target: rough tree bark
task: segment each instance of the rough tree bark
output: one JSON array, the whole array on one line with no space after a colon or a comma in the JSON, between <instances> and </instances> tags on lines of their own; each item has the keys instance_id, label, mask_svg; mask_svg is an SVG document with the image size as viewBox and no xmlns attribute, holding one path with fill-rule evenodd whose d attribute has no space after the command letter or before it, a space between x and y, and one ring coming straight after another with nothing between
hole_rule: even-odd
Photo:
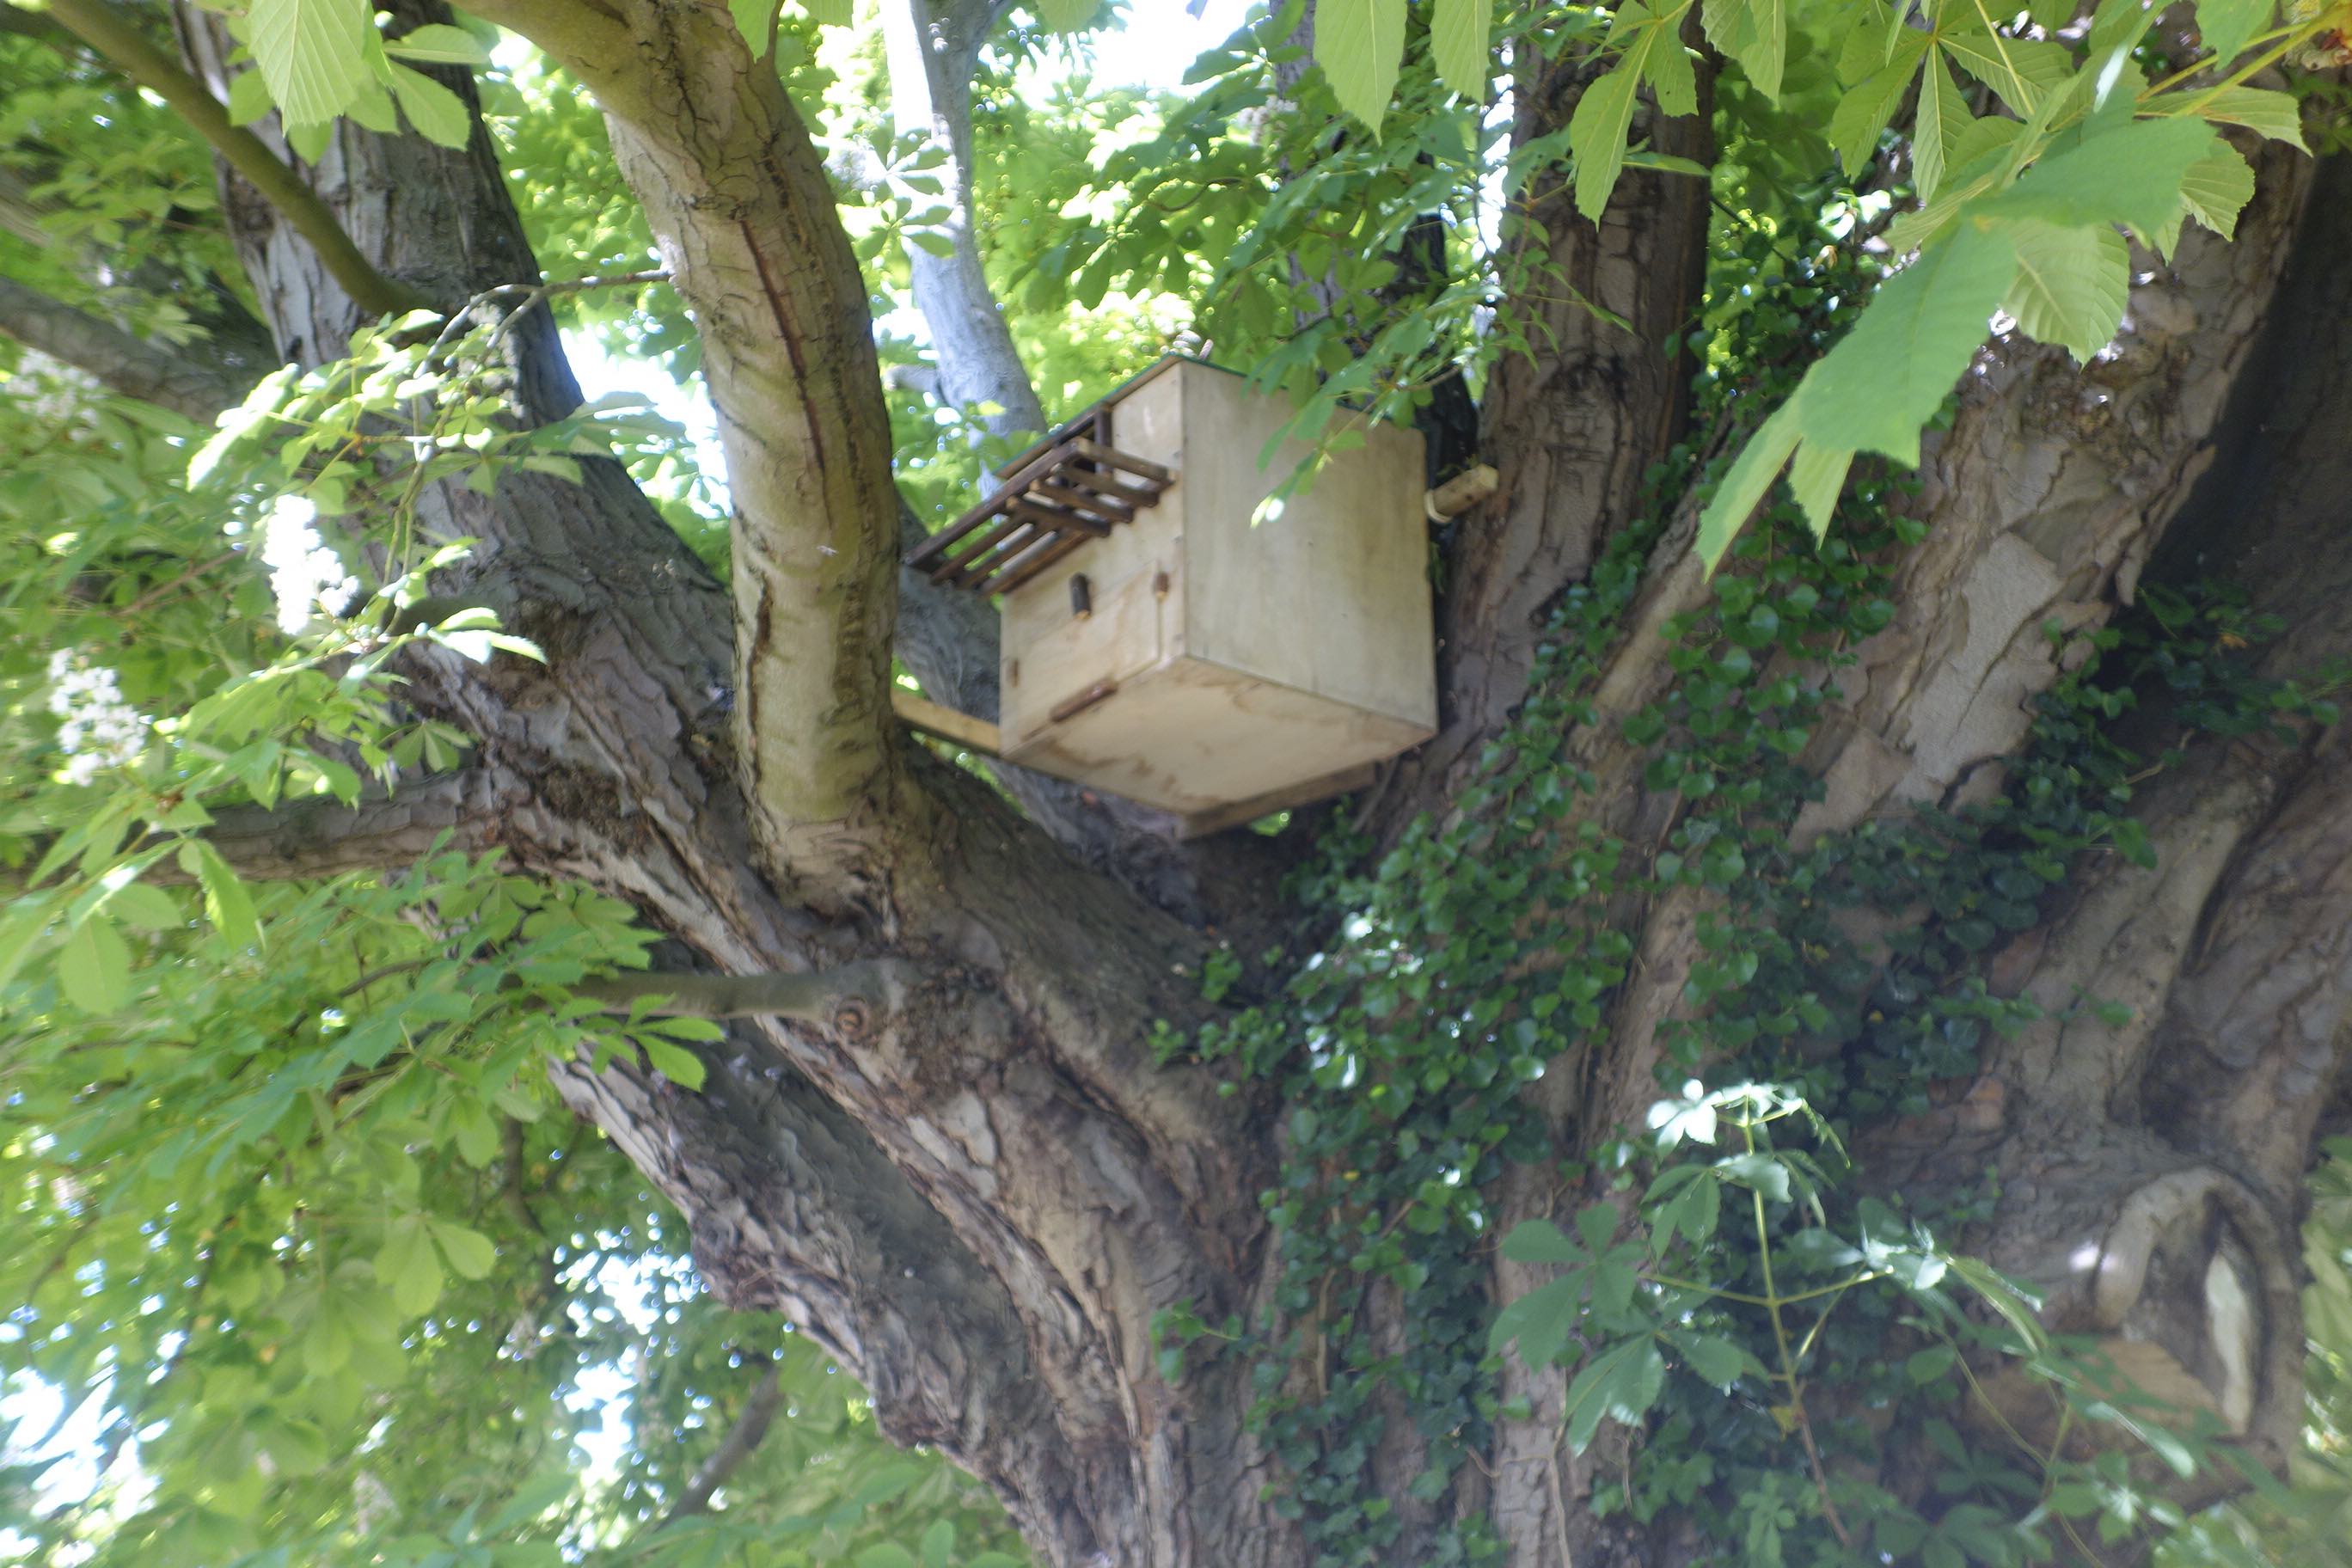
<instances>
[{"instance_id":1,"label":"rough tree bark","mask_svg":"<svg viewBox=\"0 0 2352 1568\"><path fill-rule=\"evenodd\" d=\"M938 1446L994 1486L1045 1563L1185 1568L1303 1563L1299 1541L1259 1496L1279 1475L1246 1429L1242 1372L1218 1364L1172 1388L1155 1371L1151 1317L1182 1302L1213 1318L1261 1302L1271 1265L1256 1201L1279 1157L1273 1107L1149 1058L1150 1020L1192 1016L1197 933L893 732L885 691L899 521L863 293L800 120L719 6L665 0L489 0L476 10L535 39L599 96L622 162L701 329L738 510L731 601L611 464L427 497L425 531L486 542L452 587L492 604L551 658L478 668L424 653L408 668L418 704L477 738L464 779L247 844L255 870L297 876L409 853L425 821L632 901L703 966L733 974L874 965L879 1005L827 1023L739 1025L699 1095L624 1068L556 1070L566 1100L606 1131L688 1217L709 1285L731 1305L790 1313L873 1391L887 1432ZM2147 805L2160 868L2094 867L2062 913L2000 956L2000 984L2062 1002L2078 986L2137 1005L2129 1028L2053 1022L1990 1053L1980 1079L1925 1122L1884 1128L1866 1151L1871 1179L1920 1186L2002 1171L2002 1211L1981 1242L1997 1262L2052 1287L2053 1322L2100 1333L2273 1453L2296 1420L2299 1348L2292 1238L2312 1138L2341 1108L2352 952L2352 770L2336 736L2298 749L2243 743L2194 750ZM2122 350L2084 372L2042 350L1995 344L1926 467L1929 542L1900 563L1901 615L1867 647L1810 761L1830 783L1811 830L1987 788L2051 669L2040 623L2093 624L2128 596L2166 531L2189 529L2296 626L2275 657L2291 668L2341 647L2352 543L2338 518L2349 353L2344 178L2314 201L2308 164L2274 155L2234 247L2194 237L2137 290ZM1381 798L1380 823L1444 805L1463 760L1521 698L1541 612L1632 513L1639 475L1677 426L1684 375L1663 347L1687 321L1706 215L1692 186L1632 177L1597 230L1551 222L1558 268L1635 333L1567 312L1547 353L1498 374L1485 436L1505 491L1456 535L1444 620L1447 731ZM345 125L306 180L376 270L446 308L536 275L484 132L459 153ZM1677 1563L1690 1543L1600 1528L1578 1504L1606 1474L1558 1447L1559 1379L1511 1367L1535 1416L1504 1426L1484 1495L1517 1568ZM1613 1005L1611 1044L1543 1082L1543 1112L1568 1150L1643 1110L1655 1024L1677 1005L1694 910L1670 899L1633 915L1643 963ZM1598 696L1602 723L1561 740L1609 781L1594 810L1630 838L1661 820L1614 723L1657 687L1659 624L1700 592L1684 525L1667 540ZM225 173L227 215L280 350L308 363L336 356L362 314L275 208ZM577 398L542 310L513 336L518 414L552 418ZM225 98L226 35L193 10L178 18L190 65ZM1570 112L1575 83L1536 79L1521 100L1528 136ZM1541 1194L1510 1183L1501 1213L1538 1213ZM430 0L404 0L403 23L437 18Z\"/></svg>"}]
</instances>

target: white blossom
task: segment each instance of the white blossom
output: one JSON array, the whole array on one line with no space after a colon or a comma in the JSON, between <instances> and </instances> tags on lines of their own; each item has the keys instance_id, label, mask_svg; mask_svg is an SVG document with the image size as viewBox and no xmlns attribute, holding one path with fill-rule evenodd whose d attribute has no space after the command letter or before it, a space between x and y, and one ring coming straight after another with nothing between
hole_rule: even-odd
<instances>
[{"instance_id":1,"label":"white blossom","mask_svg":"<svg viewBox=\"0 0 2352 1568\"><path fill-rule=\"evenodd\" d=\"M47 707L61 720L57 742L68 756L61 775L71 784L88 785L106 768L126 765L136 759L145 743L148 721L124 700L114 669L92 665L76 650L60 649L51 655L47 668L50 684Z\"/></svg>"},{"instance_id":2,"label":"white blossom","mask_svg":"<svg viewBox=\"0 0 2352 1568\"><path fill-rule=\"evenodd\" d=\"M278 627L289 636L298 635L319 615L338 616L348 608L360 585L335 552L324 546L315 527L316 506L299 496L280 496L273 501L262 526L261 560L270 572Z\"/></svg>"}]
</instances>

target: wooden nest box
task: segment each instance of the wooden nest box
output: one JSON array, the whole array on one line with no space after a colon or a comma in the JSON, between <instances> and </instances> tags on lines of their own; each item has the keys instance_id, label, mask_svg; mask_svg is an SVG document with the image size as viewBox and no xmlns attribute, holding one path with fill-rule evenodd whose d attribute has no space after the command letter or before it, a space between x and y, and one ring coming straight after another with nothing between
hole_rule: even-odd
<instances>
[{"instance_id":1,"label":"wooden nest box","mask_svg":"<svg viewBox=\"0 0 2352 1568\"><path fill-rule=\"evenodd\" d=\"M1291 410L1238 375L1194 360L1168 357L1002 470L998 493L911 553L908 563L941 583L1002 597L1001 755L1028 767L1180 814L1191 833L1210 832L1360 785L1372 765L1426 740L1435 730L1435 697L1422 437L1411 429L1376 422L1362 446L1333 456L1307 489L1254 527L1254 514L1309 449L1288 441L1262 466L1259 454Z\"/></svg>"}]
</instances>

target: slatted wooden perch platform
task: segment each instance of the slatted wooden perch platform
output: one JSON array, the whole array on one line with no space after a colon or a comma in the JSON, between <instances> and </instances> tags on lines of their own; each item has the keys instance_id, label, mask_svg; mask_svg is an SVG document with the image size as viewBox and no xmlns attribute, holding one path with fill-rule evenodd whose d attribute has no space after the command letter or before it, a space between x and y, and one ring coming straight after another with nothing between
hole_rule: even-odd
<instances>
[{"instance_id":1,"label":"slatted wooden perch platform","mask_svg":"<svg viewBox=\"0 0 2352 1568\"><path fill-rule=\"evenodd\" d=\"M1177 477L1169 467L1123 452L1110 445L1111 409L1107 404L998 471L1002 485L990 500L974 508L908 556L908 563L940 583L990 595L1009 592L1037 576L1088 542L1134 520L1139 510L1154 507Z\"/></svg>"}]
</instances>

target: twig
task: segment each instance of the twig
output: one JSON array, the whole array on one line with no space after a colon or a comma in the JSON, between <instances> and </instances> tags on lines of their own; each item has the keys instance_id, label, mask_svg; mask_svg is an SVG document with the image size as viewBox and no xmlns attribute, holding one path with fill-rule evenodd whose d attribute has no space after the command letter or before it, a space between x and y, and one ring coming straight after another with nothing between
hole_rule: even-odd
<instances>
[{"instance_id":1,"label":"twig","mask_svg":"<svg viewBox=\"0 0 2352 1568\"><path fill-rule=\"evenodd\" d=\"M761 1443L782 1403L780 1367L772 1360L732 1426L718 1448L691 1479L656 1530L704 1512L717 1490Z\"/></svg>"},{"instance_id":2,"label":"twig","mask_svg":"<svg viewBox=\"0 0 2352 1568\"><path fill-rule=\"evenodd\" d=\"M883 973L878 965L858 963L824 972L772 972L738 975L689 973L640 973L584 979L569 986L575 994L618 1011L651 997L660 999L646 1010L646 1016L677 1016L716 1019L774 1016L829 1025L853 1036L865 1033L887 1005Z\"/></svg>"}]
</instances>

